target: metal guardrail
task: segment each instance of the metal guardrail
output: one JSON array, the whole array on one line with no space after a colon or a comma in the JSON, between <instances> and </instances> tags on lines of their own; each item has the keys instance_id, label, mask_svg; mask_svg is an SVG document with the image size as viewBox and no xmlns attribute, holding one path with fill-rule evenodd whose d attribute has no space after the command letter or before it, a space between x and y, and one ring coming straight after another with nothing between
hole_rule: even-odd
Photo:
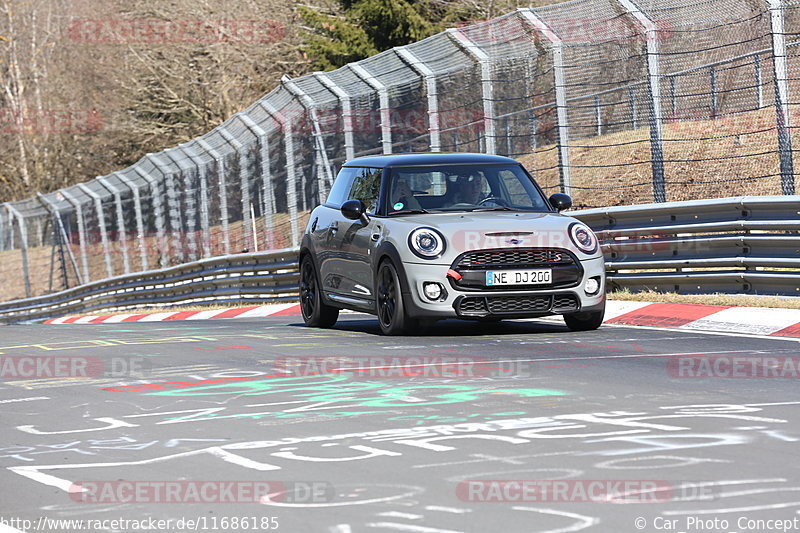
<instances>
[{"instance_id":1,"label":"metal guardrail","mask_svg":"<svg viewBox=\"0 0 800 533\"><path fill-rule=\"evenodd\" d=\"M800 296L800 196L764 196L715 199L594 209L572 213L597 232L606 260L608 286L612 289L627 288L635 291L650 289L658 292L771 294Z\"/></svg>"},{"instance_id":2,"label":"metal guardrail","mask_svg":"<svg viewBox=\"0 0 800 533\"><path fill-rule=\"evenodd\" d=\"M569 213L591 227L598 235L605 256L609 288L688 293L730 293L800 295L800 196L770 196L766 197L742 197L604 208ZM33 321L96 310L124 310L142 306L236 302L246 301L255 303L295 301L298 276L297 247L272 252L229 255L202 260L168 268L109 278L45 296L0 303L0 322Z\"/></svg>"},{"instance_id":3,"label":"metal guardrail","mask_svg":"<svg viewBox=\"0 0 800 533\"><path fill-rule=\"evenodd\" d=\"M126 310L144 306L238 302L273 303L297 300L296 289L299 277L297 258L298 249L292 248L270 252L230 255L197 261L173 267L114 277L44 296L7 302L0 304L0 322L30 322L72 314L90 312L94 310Z\"/></svg>"}]
</instances>

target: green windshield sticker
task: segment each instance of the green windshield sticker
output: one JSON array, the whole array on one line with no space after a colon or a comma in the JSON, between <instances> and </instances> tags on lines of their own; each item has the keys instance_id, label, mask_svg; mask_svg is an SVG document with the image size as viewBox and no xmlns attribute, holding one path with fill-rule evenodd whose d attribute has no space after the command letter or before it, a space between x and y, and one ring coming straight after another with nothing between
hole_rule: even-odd
<instances>
[{"instance_id":1,"label":"green windshield sticker","mask_svg":"<svg viewBox=\"0 0 800 533\"><path fill-rule=\"evenodd\" d=\"M404 205L402 202L396 202L393 207L395 211L403 209Z\"/></svg>"}]
</instances>

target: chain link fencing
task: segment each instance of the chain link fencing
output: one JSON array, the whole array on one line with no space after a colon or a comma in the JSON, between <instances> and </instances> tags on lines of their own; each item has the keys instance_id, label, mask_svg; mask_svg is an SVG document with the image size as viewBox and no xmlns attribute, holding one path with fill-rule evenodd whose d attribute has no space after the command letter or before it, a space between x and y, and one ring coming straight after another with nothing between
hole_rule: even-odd
<instances>
[{"instance_id":1,"label":"chain link fencing","mask_svg":"<svg viewBox=\"0 0 800 533\"><path fill-rule=\"evenodd\" d=\"M498 18L449 30L408 46L393 49L334 71L284 79L272 92L202 137L145 157L129 168L72 187L0 206L0 301L36 296L127 273L168 267L201 258L298 246L310 210L325 197L340 166L350 158L371 154L429 151L469 151L508 155L523 162L547 192L571 193L576 207L597 207L744 195L794 194L793 148L800 94L800 0L574 0L548 7L518 10Z\"/></svg>"}]
</instances>

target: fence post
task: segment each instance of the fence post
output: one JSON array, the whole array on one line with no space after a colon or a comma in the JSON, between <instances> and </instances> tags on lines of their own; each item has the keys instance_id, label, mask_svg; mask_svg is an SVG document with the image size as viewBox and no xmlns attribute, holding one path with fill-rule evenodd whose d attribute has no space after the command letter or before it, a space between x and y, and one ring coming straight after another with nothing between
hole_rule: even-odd
<instances>
[{"instance_id":1,"label":"fence post","mask_svg":"<svg viewBox=\"0 0 800 533\"><path fill-rule=\"evenodd\" d=\"M249 116L240 113L236 115L248 130L258 139L259 155L261 166L263 207L265 231L265 242L266 250L274 249L275 245L273 236L274 230L274 215L276 211L275 197L273 188L269 150L268 133Z\"/></svg>"},{"instance_id":2,"label":"fence post","mask_svg":"<svg viewBox=\"0 0 800 533\"><path fill-rule=\"evenodd\" d=\"M771 15L772 45L775 88L776 114L781 175L782 194L789 195L795 194L790 126L788 75L787 56L785 40L783 12L783 5L782 0L768 0Z\"/></svg>"},{"instance_id":3,"label":"fence post","mask_svg":"<svg viewBox=\"0 0 800 533\"><path fill-rule=\"evenodd\" d=\"M242 211L242 218L246 249L251 252L255 250L255 237L252 230L252 223L250 209L251 198L247 170L247 156L244 144L228 132L224 127L220 127L219 130L221 135L238 156Z\"/></svg>"},{"instance_id":4,"label":"fence post","mask_svg":"<svg viewBox=\"0 0 800 533\"><path fill-rule=\"evenodd\" d=\"M18 225L20 229L20 248L22 259L23 272L26 297L31 298L31 291L30 276L27 253L28 242L27 235L27 229L23 215L15 208L10 203L6 203L5 205L10 214L16 217ZM10 219L10 226L13 232L13 221Z\"/></svg>"},{"instance_id":5,"label":"fence post","mask_svg":"<svg viewBox=\"0 0 800 533\"><path fill-rule=\"evenodd\" d=\"M207 167L209 166L204 164L192 146L185 144L178 147L178 149L191 160L198 172L198 177L200 188L200 220L201 230L203 234L202 240L203 256L205 258L211 257L210 231L209 208L207 173Z\"/></svg>"},{"instance_id":6,"label":"fence post","mask_svg":"<svg viewBox=\"0 0 800 533\"><path fill-rule=\"evenodd\" d=\"M713 65L709 69L710 82L711 110L711 118L716 119L718 112L718 94L717 81L716 70Z\"/></svg>"},{"instance_id":7,"label":"fence post","mask_svg":"<svg viewBox=\"0 0 800 533\"><path fill-rule=\"evenodd\" d=\"M602 122L601 111L600 100L598 96L594 96L595 109L595 113L597 132L597 136L602 136Z\"/></svg>"},{"instance_id":8,"label":"fence post","mask_svg":"<svg viewBox=\"0 0 800 533\"><path fill-rule=\"evenodd\" d=\"M58 192L75 208L78 220L79 243L81 252L81 262L83 270L83 283L89 283L91 280L88 264L88 256L86 246L86 236L85 219L84 219L82 206L78 200L65 190L63 189Z\"/></svg>"},{"instance_id":9,"label":"fence post","mask_svg":"<svg viewBox=\"0 0 800 533\"><path fill-rule=\"evenodd\" d=\"M764 108L763 89L763 80L761 62L760 55L756 54L754 58L755 77L756 79L757 95L758 109Z\"/></svg>"},{"instance_id":10,"label":"fence post","mask_svg":"<svg viewBox=\"0 0 800 533\"><path fill-rule=\"evenodd\" d=\"M60 215L60 211L56 205L52 203L41 193L37 193L37 198L48 212L54 217L64 245L70 258L73 269L80 286L83 284L83 279L80 272L75 258L69 245L69 241ZM65 267L63 271L64 281L64 289L68 288L68 282Z\"/></svg>"},{"instance_id":11,"label":"fence post","mask_svg":"<svg viewBox=\"0 0 800 533\"><path fill-rule=\"evenodd\" d=\"M155 220L157 239L157 248L159 251L159 264L162 269L167 266L167 258L169 254L169 244L165 234L165 222L163 202L160 192L159 181L146 172L138 165L134 165L133 170L147 182L150 187L152 200L155 211Z\"/></svg>"},{"instance_id":12,"label":"fence post","mask_svg":"<svg viewBox=\"0 0 800 533\"><path fill-rule=\"evenodd\" d=\"M180 221L180 235L187 237L190 260L197 260L197 247L195 231L195 217L196 211L194 197L190 193L192 186L191 181L191 166L186 164L183 158L173 155L177 152L185 153L180 150L180 147L163 150L163 154L173 162L178 167L183 178L184 192L184 197L186 209L184 214L179 208ZM186 260L185 254L181 251L181 257ZM177 203L180 208L180 198L177 198ZM189 229L189 218L191 221L191 229ZM183 218L187 219L185 225Z\"/></svg>"},{"instance_id":13,"label":"fence post","mask_svg":"<svg viewBox=\"0 0 800 533\"><path fill-rule=\"evenodd\" d=\"M230 255L229 217L227 201L227 186L224 156L215 149L204 139L200 138L196 143L215 159L218 182L220 201L220 214L223 237L223 245L225 255Z\"/></svg>"},{"instance_id":14,"label":"fence post","mask_svg":"<svg viewBox=\"0 0 800 533\"><path fill-rule=\"evenodd\" d=\"M485 152L488 154L496 154L496 134L494 120L494 101L490 57L485 51L472 41L457 28L451 28L445 31L449 37L463 50L475 60L479 65L481 70L482 90L482 97L484 113L485 145Z\"/></svg>"},{"instance_id":15,"label":"fence post","mask_svg":"<svg viewBox=\"0 0 800 533\"><path fill-rule=\"evenodd\" d=\"M671 116L673 120L677 119L676 93L676 85L675 76L669 76L670 89L671 103Z\"/></svg>"},{"instance_id":16,"label":"fence post","mask_svg":"<svg viewBox=\"0 0 800 533\"><path fill-rule=\"evenodd\" d=\"M4 220L3 209L6 205L4 201L4 203L0 204L0 251L6 251L6 241L5 234L6 228ZM10 221L10 214L9 219Z\"/></svg>"},{"instance_id":17,"label":"fence post","mask_svg":"<svg viewBox=\"0 0 800 533\"><path fill-rule=\"evenodd\" d=\"M569 134L566 87L563 59L563 41L531 8L523 8L518 10L522 17L538 31L546 40L550 42L553 58L554 85L559 139L558 145L559 151L559 167L561 192L571 195L571 175L569 145Z\"/></svg>"},{"instance_id":18,"label":"fence post","mask_svg":"<svg viewBox=\"0 0 800 533\"><path fill-rule=\"evenodd\" d=\"M116 210L117 228L123 256L123 265L125 274L130 274L130 269L129 253L128 249L126 230L124 218L124 211L121 196L121 191L116 187L105 177L98 177L97 180L104 187L114 196Z\"/></svg>"},{"instance_id":19,"label":"fence post","mask_svg":"<svg viewBox=\"0 0 800 533\"><path fill-rule=\"evenodd\" d=\"M179 263L184 262L183 244L181 236L182 222L182 216L180 206L177 200L177 196L175 186L174 173L167 169L163 169L169 165L161 159L163 152L156 154L148 154L144 157L152 162L162 175L162 182L164 186L167 200L168 216L173 242L173 249L175 256Z\"/></svg>"},{"instance_id":20,"label":"fence post","mask_svg":"<svg viewBox=\"0 0 800 533\"><path fill-rule=\"evenodd\" d=\"M291 122L284 116L269 102L263 99L257 104L263 109L277 122L284 132L284 145L286 157L287 173L286 185L287 197L291 231L291 237L292 247L297 247L299 244L299 238L297 200L297 193L298 183L295 166L294 151L294 143Z\"/></svg>"},{"instance_id":21,"label":"fence post","mask_svg":"<svg viewBox=\"0 0 800 533\"><path fill-rule=\"evenodd\" d=\"M331 80L326 74L319 72L315 72L314 76L339 99L342 110L345 153L346 161L355 158L355 147L353 131L354 130L353 121L352 105L349 95L340 87Z\"/></svg>"},{"instance_id":22,"label":"fence post","mask_svg":"<svg viewBox=\"0 0 800 533\"><path fill-rule=\"evenodd\" d=\"M438 92L435 72L416 56L406 47L398 47L394 49L398 56L414 70L418 74L424 79L426 85L427 103L427 111L429 119L430 148L431 152L441 152L440 125L440 118L438 108Z\"/></svg>"},{"instance_id":23,"label":"fence post","mask_svg":"<svg viewBox=\"0 0 800 533\"><path fill-rule=\"evenodd\" d=\"M291 79L287 74L281 78L281 82L288 91L299 99L302 106L306 109L312 122L314 140L319 159L319 172L317 177L318 183L318 197L319 203L323 203L333 182L333 175L315 103L312 98L295 83Z\"/></svg>"},{"instance_id":24,"label":"fence post","mask_svg":"<svg viewBox=\"0 0 800 533\"><path fill-rule=\"evenodd\" d=\"M391 113L388 92L388 88L370 73L361 65L357 63L352 63L348 65L355 75L374 89L379 94L383 153L388 154L392 154Z\"/></svg>"},{"instance_id":25,"label":"fence post","mask_svg":"<svg viewBox=\"0 0 800 533\"><path fill-rule=\"evenodd\" d=\"M89 187L84 184L79 184L78 187L88 196L94 200L96 215L98 219L98 224L104 255L107 277L113 277L113 270L106 226L105 221L105 215L102 204L102 200L100 196L92 191Z\"/></svg>"},{"instance_id":26,"label":"fence post","mask_svg":"<svg viewBox=\"0 0 800 533\"><path fill-rule=\"evenodd\" d=\"M112 174L117 176L120 181L127 186L133 195L135 214L137 229L137 237L140 254L141 270L146 272L149 268L149 263L147 255L147 250L141 201L140 191L137 185L130 179L119 172Z\"/></svg>"},{"instance_id":27,"label":"fence post","mask_svg":"<svg viewBox=\"0 0 800 533\"><path fill-rule=\"evenodd\" d=\"M659 44L656 23L641 11L637 5L630 0L617 0L622 7L637 20L642 28L646 42L648 75L649 109L649 121L653 182L654 202L666 202L666 189L664 172L663 139L662 133L663 129L662 119L659 54Z\"/></svg>"}]
</instances>

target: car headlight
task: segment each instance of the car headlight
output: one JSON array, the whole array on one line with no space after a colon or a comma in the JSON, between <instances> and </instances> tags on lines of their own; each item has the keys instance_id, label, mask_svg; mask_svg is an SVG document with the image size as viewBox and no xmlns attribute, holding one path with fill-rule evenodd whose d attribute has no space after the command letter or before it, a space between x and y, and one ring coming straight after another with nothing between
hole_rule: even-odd
<instances>
[{"instance_id":1,"label":"car headlight","mask_svg":"<svg viewBox=\"0 0 800 533\"><path fill-rule=\"evenodd\" d=\"M597 238L591 229L582 223L576 222L569 227L569 231L570 237L574 244L582 251L588 254L594 253L598 247L598 242Z\"/></svg>"},{"instance_id":2,"label":"car headlight","mask_svg":"<svg viewBox=\"0 0 800 533\"><path fill-rule=\"evenodd\" d=\"M424 227L416 229L409 234L409 248L418 256L427 259L432 259L441 255L444 251L446 247L444 237L437 231L431 228Z\"/></svg>"}]
</instances>

